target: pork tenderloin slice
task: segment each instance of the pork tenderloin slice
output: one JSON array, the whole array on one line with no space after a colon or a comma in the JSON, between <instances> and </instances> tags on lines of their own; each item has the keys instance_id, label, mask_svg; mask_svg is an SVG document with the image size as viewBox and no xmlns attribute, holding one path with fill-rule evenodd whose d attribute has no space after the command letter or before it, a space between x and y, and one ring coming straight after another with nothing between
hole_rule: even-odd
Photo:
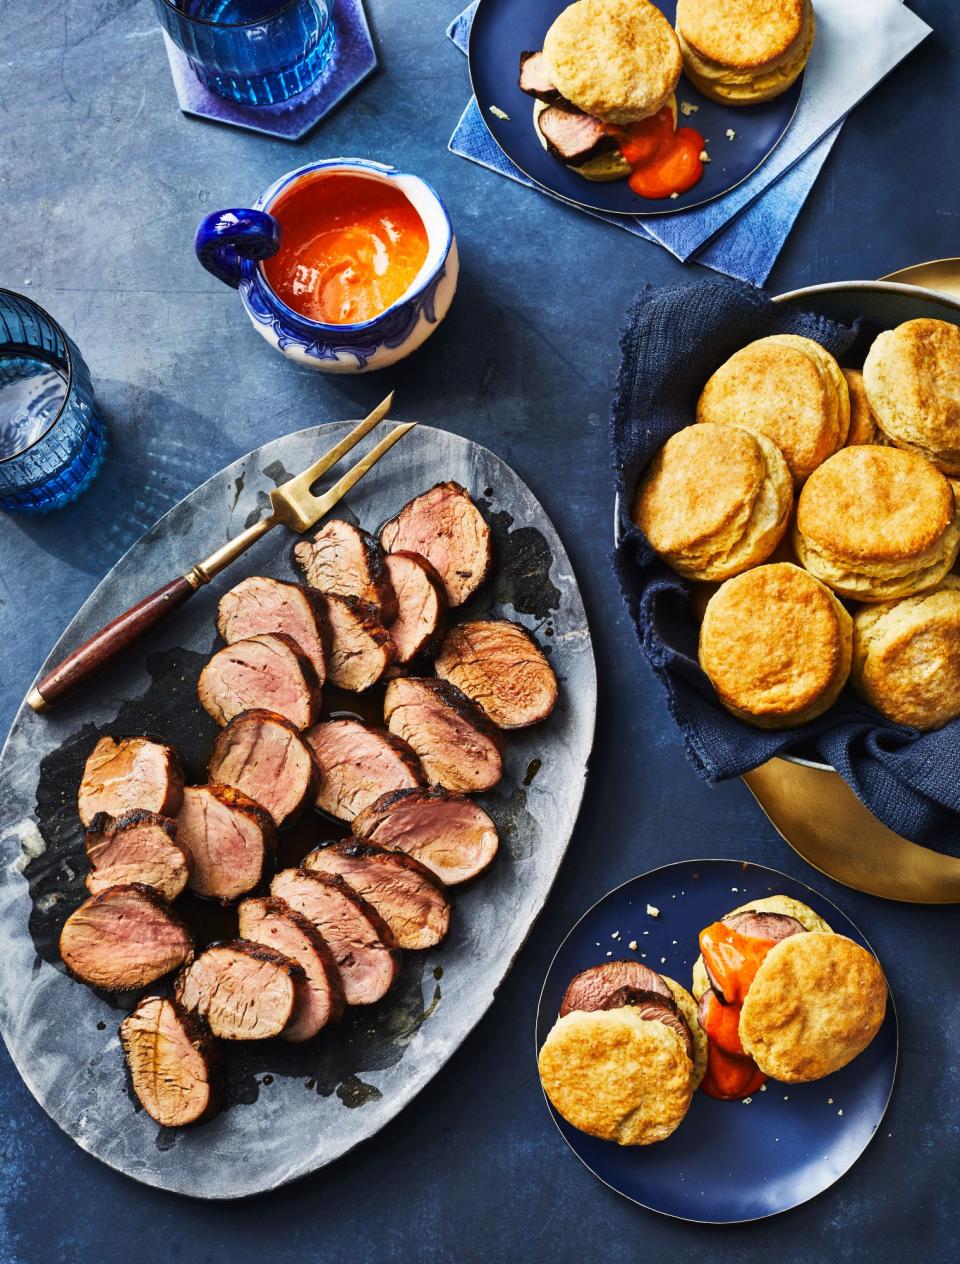
<instances>
[{"instance_id":1,"label":"pork tenderloin slice","mask_svg":"<svg viewBox=\"0 0 960 1264\"><path fill-rule=\"evenodd\" d=\"M771 912L760 912L749 910L731 914L722 919L724 924L745 937L771 940L775 943L799 933L806 933L803 924L797 919L789 915Z\"/></svg>"},{"instance_id":2,"label":"pork tenderloin slice","mask_svg":"<svg viewBox=\"0 0 960 1264\"><path fill-rule=\"evenodd\" d=\"M673 997L669 987L659 975L641 962L632 960L609 961L576 974L567 987L560 1005L559 1018L573 1011L590 1011L604 1008L605 1003L611 995L626 987L657 995L668 1001L672 1001Z\"/></svg>"},{"instance_id":3,"label":"pork tenderloin slice","mask_svg":"<svg viewBox=\"0 0 960 1264\"><path fill-rule=\"evenodd\" d=\"M390 731L408 743L416 753L429 781L454 792L471 793L489 790L499 782L503 772L500 735L481 710L453 685L435 678L396 678L388 684L384 700L384 716Z\"/></svg>"},{"instance_id":4,"label":"pork tenderloin slice","mask_svg":"<svg viewBox=\"0 0 960 1264\"><path fill-rule=\"evenodd\" d=\"M238 789L266 810L278 827L295 818L315 800L318 786L318 774L311 750L292 723L283 717L265 710L254 710L237 715L219 734L208 766L209 780Z\"/></svg>"},{"instance_id":5,"label":"pork tenderloin slice","mask_svg":"<svg viewBox=\"0 0 960 1264\"><path fill-rule=\"evenodd\" d=\"M310 872L341 876L349 886L378 912L389 928L398 947L419 950L435 946L445 938L449 930L450 904L434 874L411 856L356 839L348 839L313 851L302 861L302 868Z\"/></svg>"},{"instance_id":6,"label":"pork tenderloin slice","mask_svg":"<svg viewBox=\"0 0 960 1264\"><path fill-rule=\"evenodd\" d=\"M176 821L152 812L135 810L114 818L102 812L93 818L85 836L85 849L91 869L84 880L90 894L96 894L112 886L140 883L152 887L163 900L172 901L182 893L188 882L192 867L190 855L176 840Z\"/></svg>"},{"instance_id":7,"label":"pork tenderloin slice","mask_svg":"<svg viewBox=\"0 0 960 1264\"><path fill-rule=\"evenodd\" d=\"M562 95L553 83L544 53L538 50L521 52L518 86L526 94L548 104L553 104L563 100Z\"/></svg>"},{"instance_id":8,"label":"pork tenderloin slice","mask_svg":"<svg viewBox=\"0 0 960 1264\"><path fill-rule=\"evenodd\" d=\"M315 805L335 818L349 822L364 808L388 791L425 785L425 777L415 754L409 746L386 731L352 719L342 719L319 723L303 735L312 751L321 777Z\"/></svg>"},{"instance_id":9,"label":"pork tenderloin slice","mask_svg":"<svg viewBox=\"0 0 960 1264\"><path fill-rule=\"evenodd\" d=\"M147 995L121 1023L119 1035L134 1092L149 1116L163 1127L179 1127L207 1120L219 1110L223 1095L222 1069L219 1049L203 1019L186 1011L171 998Z\"/></svg>"},{"instance_id":10,"label":"pork tenderloin slice","mask_svg":"<svg viewBox=\"0 0 960 1264\"><path fill-rule=\"evenodd\" d=\"M444 885L451 886L471 880L487 869L496 856L499 841L496 826L485 810L472 800L437 787L392 791L382 796L356 816L352 826L354 835L368 840L383 848L397 850L413 857L430 870Z\"/></svg>"},{"instance_id":11,"label":"pork tenderloin slice","mask_svg":"<svg viewBox=\"0 0 960 1264\"><path fill-rule=\"evenodd\" d=\"M312 923L283 900L275 896L244 900L238 907L239 933L243 939L269 946L295 961L303 968L306 978L306 987L299 1007L291 1022L283 1032L283 1038L294 1043L312 1038L329 1023L337 1021L342 1015L345 1003L339 971L331 950Z\"/></svg>"},{"instance_id":12,"label":"pork tenderloin slice","mask_svg":"<svg viewBox=\"0 0 960 1264\"><path fill-rule=\"evenodd\" d=\"M312 588L322 593L355 598L374 608L382 622L389 623L396 615L397 601L388 572L384 564L384 552L378 540L362 529L341 519L329 519L312 539L299 541L294 547L294 559Z\"/></svg>"},{"instance_id":13,"label":"pork tenderloin slice","mask_svg":"<svg viewBox=\"0 0 960 1264\"><path fill-rule=\"evenodd\" d=\"M271 711L287 719L299 730L307 727L317 719L320 703L320 688L315 670L292 637L280 633L256 635L228 645L214 654L201 671L198 683L198 695L201 703L214 720L222 726L243 712L260 709Z\"/></svg>"},{"instance_id":14,"label":"pork tenderloin slice","mask_svg":"<svg viewBox=\"0 0 960 1264\"><path fill-rule=\"evenodd\" d=\"M387 554L385 563L397 600L398 612L387 628L395 649L395 662L405 664L419 657L432 654L442 639L445 630L447 603L443 581L432 565L418 554L403 551Z\"/></svg>"},{"instance_id":15,"label":"pork tenderloin slice","mask_svg":"<svg viewBox=\"0 0 960 1264\"><path fill-rule=\"evenodd\" d=\"M378 682L393 662L395 650L392 641L375 608L353 597L317 593L315 600L324 617L328 647L328 681L337 687L352 692L362 692Z\"/></svg>"},{"instance_id":16,"label":"pork tenderloin slice","mask_svg":"<svg viewBox=\"0 0 960 1264\"><path fill-rule=\"evenodd\" d=\"M250 576L223 595L218 605L217 624L219 633L228 645L261 634L283 634L291 637L311 663L317 676L318 686L322 686L326 677L326 661L322 615L309 592L300 585L262 576Z\"/></svg>"},{"instance_id":17,"label":"pork tenderloin slice","mask_svg":"<svg viewBox=\"0 0 960 1264\"><path fill-rule=\"evenodd\" d=\"M97 814L104 813L116 817L136 808L174 817L179 808L184 778L179 757L172 746L143 737L115 738L106 736L99 739L86 761L78 795L78 810L82 822L86 828Z\"/></svg>"},{"instance_id":18,"label":"pork tenderloin slice","mask_svg":"<svg viewBox=\"0 0 960 1264\"><path fill-rule=\"evenodd\" d=\"M551 155L565 164L578 166L617 148L618 142L600 119L583 113L570 106L566 108L560 105L548 105L536 117L536 125Z\"/></svg>"},{"instance_id":19,"label":"pork tenderloin slice","mask_svg":"<svg viewBox=\"0 0 960 1264\"><path fill-rule=\"evenodd\" d=\"M399 958L391 932L379 914L338 876L333 877L296 869L288 869L276 874L271 885L271 894L284 900L312 923L329 946L337 962L347 1005L373 1004L385 995L397 977Z\"/></svg>"},{"instance_id":20,"label":"pork tenderloin slice","mask_svg":"<svg viewBox=\"0 0 960 1264\"><path fill-rule=\"evenodd\" d=\"M693 1035L674 998L667 998L658 993L624 985L607 995L597 1009L608 1010L626 1007L634 1008L642 1019L660 1022L674 1030L681 1040L691 1061L695 1059Z\"/></svg>"},{"instance_id":21,"label":"pork tenderloin slice","mask_svg":"<svg viewBox=\"0 0 960 1264\"><path fill-rule=\"evenodd\" d=\"M260 1040L283 1034L298 1012L306 992L306 978L303 968L289 957L269 946L239 939L226 943L212 945L199 955L177 978L175 985L176 998L186 1010L202 1014L214 1035L227 1040Z\"/></svg>"},{"instance_id":22,"label":"pork tenderloin slice","mask_svg":"<svg viewBox=\"0 0 960 1264\"><path fill-rule=\"evenodd\" d=\"M125 991L144 987L191 960L194 947L192 937L184 924L151 887L140 884L128 884L109 888L89 898L67 919L60 936L60 954L65 966L74 977L92 987L110 991Z\"/></svg>"},{"instance_id":23,"label":"pork tenderloin slice","mask_svg":"<svg viewBox=\"0 0 960 1264\"><path fill-rule=\"evenodd\" d=\"M429 561L443 580L449 607L454 608L466 602L487 578L492 568L493 556L491 531L465 489L457 482L449 481L437 485L409 502L380 529L380 542L388 552L405 551L419 554Z\"/></svg>"},{"instance_id":24,"label":"pork tenderloin slice","mask_svg":"<svg viewBox=\"0 0 960 1264\"><path fill-rule=\"evenodd\" d=\"M277 832L270 814L250 797L229 785L209 784L185 788L182 807L177 819L177 838L192 856L193 870L188 885L196 894L228 903L254 889L265 877L273 863Z\"/></svg>"},{"instance_id":25,"label":"pork tenderloin slice","mask_svg":"<svg viewBox=\"0 0 960 1264\"><path fill-rule=\"evenodd\" d=\"M542 721L553 711L558 695L557 678L545 655L525 628L514 622L496 619L472 621L461 624L448 632L435 662L436 675L454 685L483 710L489 719L501 729L519 729Z\"/></svg>"}]
</instances>

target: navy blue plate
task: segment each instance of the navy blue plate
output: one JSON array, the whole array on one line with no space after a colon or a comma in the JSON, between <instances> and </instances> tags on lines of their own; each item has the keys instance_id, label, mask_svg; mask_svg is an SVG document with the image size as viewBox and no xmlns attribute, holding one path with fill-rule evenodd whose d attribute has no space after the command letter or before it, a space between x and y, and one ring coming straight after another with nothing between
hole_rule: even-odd
<instances>
[{"instance_id":1,"label":"navy blue plate","mask_svg":"<svg viewBox=\"0 0 960 1264\"><path fill-rule=\"evenodd\" d=\"M803 75L787 92L772 101L746 107L721 106L703 97L683 75L677 90L677 99L699 107L696 113L678 120L681 126L694 126L710 143L706 146L712 158L698 184L675 199L646 200L634 195L625 180L603 183L589 182L550 156L541 145L533 121L534 101L517 87L520 52L540 49L547 29L571 0L481 0L472 24L469 45L469 63L472 86L483 118L495 142L524 174L548 191L583 208L624 215L657 215L686 210L717 198L738 185L764 162L785 133L799 104ZM675 20L676 0L657 0L657 5L672 24ZM510 116L503 120L490 112L493 106ZM737 133L732 141L726 137L728 128Z\"/></svg>"},{"instance_id":2,"label":"navy blue plate","mask_svg":"<svg viewBox=\"0 0 960 1264\"><path fill-rule=\"evenodd\" d=\"M700 1223L733 1223L763 1218L791 1209L827 1189L854 1164L879 1127L892 1091L898 1056L898 1026L892 998L883 1025L871 1045L847 1067L824 1080L802 1085L783 1085L771 1080L747 1102L720 1102L698 1092L683 1123L667 1141L647 1147L622 1147L578 1132L549 1106L561 1134L584 1165L607 1186L649 1210ZM578 971L611 959L635 956L689 988L700 930L737 906L773 893L791 896L813 908L836 931L871 949L861 932L833 903L803 884L771 868L729 860L701 860L668 865L632 879L603 897L572 928L551 962L540 999L535 1035L538 1050L554 1023L566 985ZM648 904L660 912L657 917L647 914Z\"/></svg>"}]
</instances>

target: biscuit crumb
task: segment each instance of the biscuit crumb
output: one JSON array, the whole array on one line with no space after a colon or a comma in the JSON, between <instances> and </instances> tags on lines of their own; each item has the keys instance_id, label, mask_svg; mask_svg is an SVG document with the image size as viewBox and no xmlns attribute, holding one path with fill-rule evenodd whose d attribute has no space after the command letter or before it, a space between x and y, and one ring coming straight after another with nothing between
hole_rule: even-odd
<instances>
[{"instance_id":1,"label":"biscuit crumb","mask_svg":"<svg viewBox=\"0 0 960 1264\"><path fill-rule=\"evenodd\" d=\"M611 938L614 940L619 940L621 937L621 931L616 931L612 933Z\"/></svg>"},{"instance_id":2,"label":"biscuit crumb","mask_svg":"<svg viewBox=\"0 0 960 1264\"><path fill-rule=\"evenodd\" d=\"M833 1105L834 1103L834 1099L830 1096L827 1100L827 1104Z\"/></svg>"},{"instance_id":3,"label":"biscuit crumb","mask_svg":"<svg viewBox=\"0 0 960 1264\"><path fill-rule=\"evenodd\" d=\"M675 191L675 192L671 193L670 196L671 200L675 200L679 198L679 193Z\"/></svg>"},{"instance_id":4,"label":"biscuit crumb","mask_svg":"<svg viewBox=\"0 0 960 1264\"><path fill-rule=\"evenodd\" d=\"M509 121L511 117L499 107L495 105L491 105L489 108L491 114L502 120Z\"/></svg>"},{"instance_id":5,"label":"biscuit crumb","mask_svg":"<svg viewBox=\"0 0 960 1264\"><path fill-rule=\"evenodd\" d=\"M767 1090L767 1086L768 1085L764 1084L760 1086L760 1092L766 1092Z\"/></svg>"},{"instance_id":6,"label":"biscuit crumb","mask_svg":"<svg viewBox=\"0 0 960 1264\"><path fill-rule=\"evenodd\" d=\"M704 148L699 155L701 162L705 164L711 162L710 156Z\"/></svg>"},{"instance_id":7,"label":"biscuit crumb","mask_svg":"<svg viewBox=\"0 0 960 1264\"><path fill-rule=\"evenodd\" d=\"M734 129L728 128L725 134L727 139L732 141L736 137L736 133Z\"/></svg>"},{"instance_id":8,"label":"biscuit crumb","mask_svg":"<svg viewBox=\"0 0 960 1264\"><path fill-rule=\"evenodd\" d=\"M607 957L612 957L612 951L607 951L606 954Z\"/></svg>"},{"instance_id":9,"label":"biscuit crumb","mask_svg":"<svg viewBox=\"0 0 960 1264\"><path fill-rule=\"evenodd\" d=\"M680 112L685 118L697 113L700 107L686 100L681 100L679 107Z\"/></svg>"},{"instance_id":10,"label":"biscuit crumb","mask_svg":"<svg viewBox=\"0 0 960 1264\"><path fill-rule=\"evenodd\" d=\"M636 951L638 947L638 944L636 940L631 940L628 946L632 951Z\"/></svg>"},{"instance_id":11,"label":"biscuit crumb","mask_svg":"<svg viewBox=\"0 0 960 1264\"><path fill-rule=\"evenodd\" d=\"M739 889L736 887L731 887L731 892L734 893L739 893Z\"/></svg>"},{"instance_id":12,"label":"biscuit crumb","mask_svg":"<svg viewBox=\"0 0 960 1264\"><path fill-rule=\"evenodd\" d=\"M665 956L661 957L661 964L665 964L667 960L668 959Z\"/></svg>"},{"instance_id":13,"label":"biscuit crumb","mask_svg":"<svg viewBox=\"0 0 960 1264\"><path fill-rule=\"evenodd\" d=\"M655 918L660 917L660 909L648 903L646 906L646 911L648 916Z\"/></svg>"},{"instance_id":14,"label":"biscuit crumb","mask_svg":"<svg viewBox=\"0 0 960 1264\"><path fill-rule=\"evenodd\" d=\"M839 1109L837 1113L839 1115L838 1116L842 1117L844 1113L842 1109Z\"/></svg>"},{"instance_id":15,"label":"biscuit crumb","mask_svg":"<svg viewBox=\"0 0 960 1264\"><path fill-rule=\"evenodd\" d=\"M751 1104L753 1100L751 1096L742 1099L742 1104L747 1105Z\"/></svg>"}]
</instances>

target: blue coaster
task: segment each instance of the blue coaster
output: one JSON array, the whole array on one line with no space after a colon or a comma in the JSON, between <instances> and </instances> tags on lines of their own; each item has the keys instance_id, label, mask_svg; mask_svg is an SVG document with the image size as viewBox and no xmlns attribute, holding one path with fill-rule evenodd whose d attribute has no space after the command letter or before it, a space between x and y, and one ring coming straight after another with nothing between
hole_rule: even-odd
<instances>
[{"instance_id":1,"label":"blue coaster","mask_svg":"<svg viewBox=\"0 0 960 1264\"><path fill-rule=\"evenodd\" d=\"M377 67L377 57L361 0L335 0L331 18L336 36L334 51L329 64L313 85L304 92L278 105L254 107L227 100L211 92L198 80L185 55L164 32L163 36L180 109L186 114L292 141L300 140L323 118L341 103Z\"/></svg>"}]
</instances>

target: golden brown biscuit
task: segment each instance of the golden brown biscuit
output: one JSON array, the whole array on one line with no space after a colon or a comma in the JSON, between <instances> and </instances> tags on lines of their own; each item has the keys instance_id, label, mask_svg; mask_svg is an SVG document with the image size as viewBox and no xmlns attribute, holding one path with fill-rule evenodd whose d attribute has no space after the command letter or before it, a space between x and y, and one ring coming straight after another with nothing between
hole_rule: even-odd
<instances>
[{"instance_id":1,"label":"golden brown biscuit","mask_svg":"<svg viewBox=\"0 0 960 1264\"><path fill-rule=\"evenodd\" d=\"M936 588L897 601L864 607L855 614L852 682L866 700L890 720L922 730L936 729L960 715L960 576L948 575Z\"/></svg>"},{"instance_id":2,"label":"golden brown biscuit","mask_svg":"<svg viewBox=\"0 0 960 1264\"><path fill-rule=\"evenodd\" d=\"M842 445L849 422L849 395L839 367L827 351L811 340L790 335L777 335L752 342L729 358L709 379L697 404L697 422L745 426L769 437L782 451L795 482L799 484Z\"/></svg>"},{"instance_id":3,"label":"golden brown biscuit","mask_svg":"<svg viewBox=\"0 0 960 1264\"><path fill-rule=\"evenodd\" d=\"M725 582L708 604L700 630L699 659L723 706L740 718L760 728L793 728L821 714L836 700L848 676L851 658L852 626L850 617L828 588L802 569L785 562L758 567Z\"/></svg>"},{"instance_id":4,"label":"golden brown biscuit","mask_svg":"<svg viewBox=\"0 0 960 1264\"><path fill-rule=\"evenodd\" d=\"M654 115L668 102L677 85L682 67L678 38L660 10L646 0L578 0L560 13L544 38L543 51L554 85L566 99L585 112L611 123L630 123Z\"/></svg>"},{"instance_id":5,"label":"golden brown biscuit","mask_svg":"<svg viewBox=\"0 0 960 1264\"><path fill-rule=\"evenodd\" d=\"M918 455L891 447L859 446L844 448L813 473L800 493L793 536L794 547L804 566L841 596L865 602L878 602L912 594L936 585L949 572L960 548L960 525L951 484L934 466Z\"/></svg>"},{"instance_id":6,"label":"golden brown biscuit","mask_svg":"<svg viewBox=\"0 0 960 1264\"><path fill-rule=\"evenodd\" d=\"M867 397L862 372L852 369L842 369L848 388L850 407L850 424L845 446L866 445L884 443L884 437L878 426Z\"/></svg>"},{"instance_id":7,"label":"golden brown biscuit","mask_svg":"<svg viewBox=\"0 0 960 1264\"><path fill-rule=\"evenodd\" d=\"M742 1007L738 1033L746 1053L752 1057L762 1072L786 1084L817 1080L842 1068L866 1048L882 1025L887 1001L887 986L881 967L872 954L842 935L814 931L785 939L771 949L759 968Z\"/></svg>"},{"instance_id":8,"label":"golden brown biscuit","mask_svg":"<svg viewBox=\"0 0 960 1264\"><path fill-rule=\"evenodd\" d=\"M724 919L737 913L748 911L778 913L793 917L808 931L831 932L830 926L806 904L784 895L774 895L750 901L724 914ZM693 968L692 977L692 995L698 1001L710 985L703 962L702 956L698 956Z\"/></svg>"},{"instance_id":9,"label":"golden brown biscuit","mask_svg":"<svg viewBox=\"0 0 960 1264\"><path fill-rule=\"evenodd\" d=\"M790 475L782 454L767 437L739 427L705 424L688 427L671 436L655 456L636 493L632 517L657 552L680 574L699 580L725 579L765 560L785 535L793 500Z\"/></svg>"},{"instance_id":10,"label":"golden brown biscuit","mask_svg":"<svg viewBox=\"0 0 960 1264\"><path fill-rule=\"evenodd\" d=\"M706 1034L699 1023L697 1015L697 1005L690 993L674 979L662 974L660 976L670 989L693 1039L694 1052L693 1089L698 1088L707 1070L708 1042Z\"/></svg>"},{"instance_id":11,"label":"golden brown biscuit","mask_svg":"<svg viewBox=\"0 0 960 1264\"><path fill-rule=\"evenodd\" d=\"M730 105L746 105L771 99L786 91L803 71L815 38L815 19L811 0L677 0L676 26L686 73L697 88L709 98Z\"/></svg>"},{"instance_id":12,"label":"golden brown biscuit","mask_svg":"<svg viewBox=\"0 0 960 1264\"><path fill-rule=\"evenodd\" d=\"M879 335L869 350L863 370L866 393L881 429L895 445L918 453L931 461L947 474L960 474L960 328L950 323L927 318L909 321Z\"/></svg>"},{"instance_id":13,"label":"golden brown biscuit","mask_svg":"<svg viewBox=\"0 0 960 1264\"><path fill-rule=\"evenodd\" d=\"M687 1114L693 1091L691 1063L679 1035L663 1023L642 1019L631 1007L612 1010L569 1013L557 1021L541 1048L538 1061L541 1082L550 1101L565 1119L583 1132L624 1145L645 1145L666 1139Z\"/></svg>"}]
</instances>

